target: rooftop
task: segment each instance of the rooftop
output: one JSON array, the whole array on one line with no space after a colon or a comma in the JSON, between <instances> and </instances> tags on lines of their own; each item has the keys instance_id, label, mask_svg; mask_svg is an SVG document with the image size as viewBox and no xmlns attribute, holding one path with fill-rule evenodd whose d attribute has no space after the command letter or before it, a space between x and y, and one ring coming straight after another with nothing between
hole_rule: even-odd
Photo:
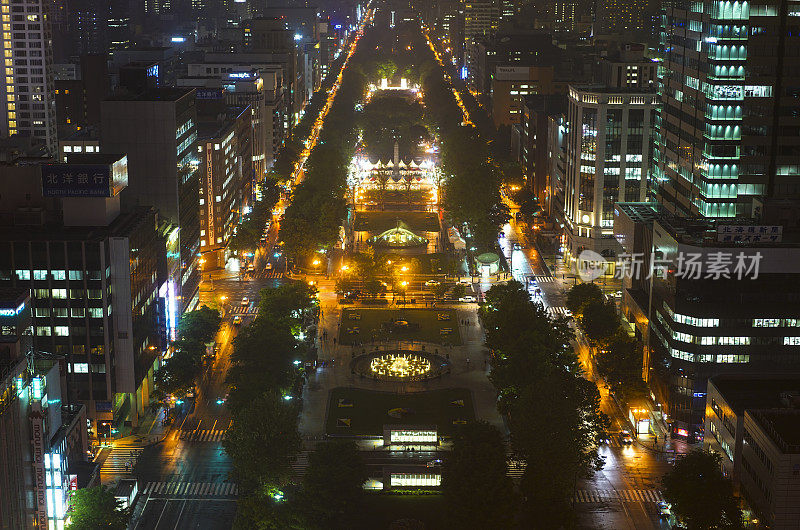
<instances>
[{"instance_id":1,"label":"rooftop","mask_svg":"<svg viewBox=\"0 0 800 530\"><path fill-rule=\"evenodd\" d=\"M782 408L787 406L787 401L781 397L781 393L792 392L800 393L800 371L795 375L766 376L740 375L721 375L713 377L711 381L731 408L738 414L742 414L745 409L765 409Z\"/></svg>"},{"instance_id":2,"label":"rooftop","mask_svg":"<svg viewBox=\"0 0 800 530\"><path fill-rule=\"evenodd\" d=\"M176 101L190 94L195 89L189 88L163 87L165 88L152 88L148 89L143 92L134 94L129 92L120 92L113 95L108 98L109 101Z\"/></svg>"},{"instance_id":3,"label":"rooftop","mask_svg":"<svg viewBox=\"0 0 800 530\"><path fill-rule=\"evenodd\" d=\"M767 410L757 410L749 411L751 415L761 426L783 453L800 453L800 409L771 409Z\"/></svg>"},{"instance_id":4,"label":"rooftop","mask_svg":"<svg viewBox=\"0 0 800 530\"><path fill-rule=\"evenodd\" d=\"M613 206L637 223L649 224L656 221L674 237L679 243L696 246L731 247L739 247L743 245L750 247L762 246L767 247L786 246L797 247L799 234L783 231L781 242L728 242L718 241L717 234L717 226L759 226L763 224L752 218L727 218L721 219L694 217L679 217L664 209L660 203L654 202L618 202Z\"/></svg>"}]
</instances>

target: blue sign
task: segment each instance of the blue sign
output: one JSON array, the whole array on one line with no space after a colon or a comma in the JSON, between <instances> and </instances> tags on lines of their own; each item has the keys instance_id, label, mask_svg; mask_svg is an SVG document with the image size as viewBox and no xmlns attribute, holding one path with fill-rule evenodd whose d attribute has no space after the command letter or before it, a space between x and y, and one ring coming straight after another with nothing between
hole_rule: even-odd
<instances>
[{"instance_id":1,"label":"blue sign","mask_svg":"<svg viewBox=\"0 0 800 530\"><path fill-rule=\"evenodd\" d=\"M42 168L42 188L44 197L112 197L111 166L104 164L44 164Z\"/></svg>"}]
</instances>

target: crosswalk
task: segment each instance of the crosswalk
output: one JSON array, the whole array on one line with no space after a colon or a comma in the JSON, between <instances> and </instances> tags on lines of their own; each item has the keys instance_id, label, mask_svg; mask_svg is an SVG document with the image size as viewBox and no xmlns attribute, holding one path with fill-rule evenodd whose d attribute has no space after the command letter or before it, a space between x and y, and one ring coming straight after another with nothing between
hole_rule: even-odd
<instances>
[{"instance_id":1,"label":"crosswalk","mask_svg":"<svg viewBox=\"0 0 800 530\"><path fill-rule=\"evenodd\" d=\"M234 497L238 495L238 485L230 482L195 482L173 481L167 481L163 482L147 482L141 493L151 498L158 497Z\"/></svg>"},{"instance_id":2,"label":"crosswalk","mask_svg":"<svg viewBox=\"0 0 800 530\"><path fill-rule=\"evenodd\" d=\"M547 275L534 275L535 279L537 283L552 283L555 281L554 277Z\"/></svg>"},{"instance_id":3,"label":"crosswalk","mask_svg":"<svg viewBox=\"0 0 800 530\"><path fill-rule=\"evenodd\" d=\"M513 459L508 461L507 466L507 475L513 479L521 479L524 473L526 466L526 461L514 460Z\"/></svg>"},{"instance_id":4,"label":"crosswalk","mask_svg":"<svg viewBox=\"0 0 800 530\"><path fill-rule=\"evenodd\" d=\"M202 442L221 441L225 439L227 431L219 429L201 429L199 430L189 431L187 430L181 431L180 438L181 440Z\"/></svg>"},{"instance_id":5,"label":"crosswalk","mask_svg":"<svg viewBox=\"0 0 800 530\"><path fill-rule=\"evenodd\" d=\"M261 270L255 273L254 277L258 279L279 279L283 277L283 270L279 270L274 268L269 270Z\"/></svg>"},{"instance_id":6,"label":"crosswalk","mask_svg":"<svg viewBox=\"0 0 800 530\"><path fill-rule=\"evenodd\" d=\"M240 306L235 306L230 309L229 313L233 315L254 315L258 313L258 306L242 306L238 305Z\"/></svg>"},{"instance_id":7,"label":"crosswalk","mask_svg":"<svg viewBox=\"0 0 800 530\"><path fill-rule=\"evenodd\" d=\"M301 479L305 476L308 465L308 451L301 451L297 456L295 460L291 465L292 476L298 479Z\"/></svg>"},{"instance_id":8,"label":"crosswalk","mask_svg":"<svg viewBox=\"0 0 800 530\"><path fill-rule=\"evenodd\" d=\"M640 490L626 489L624 490L579 490L575 492L574 499L575 503L592 503L615 502L651 502L655 503L664 500L660 491L652 489Z\"/></svg>"},{"instance_id":9,"label":"crosswalk","mask_svg":"<svg viewBox=\"0 0 800 530\"><path fill-rule=\"evenodd\" d=\"M136 463L144 448L132 445L116 442L110 454L103 463L101 469L101 474L131 474Z\"/></svg>"},{"instance_id":10,"label":"crosswalk","mask_svg":"<svg viewBox=\"0 0 800 530\"><path fill-rule=\"evenodd\" d=\"M550 306L546 308L548 312L552 317L568 317L569 315L565 307L557 306Z\"/></svg>"}]
</instances>

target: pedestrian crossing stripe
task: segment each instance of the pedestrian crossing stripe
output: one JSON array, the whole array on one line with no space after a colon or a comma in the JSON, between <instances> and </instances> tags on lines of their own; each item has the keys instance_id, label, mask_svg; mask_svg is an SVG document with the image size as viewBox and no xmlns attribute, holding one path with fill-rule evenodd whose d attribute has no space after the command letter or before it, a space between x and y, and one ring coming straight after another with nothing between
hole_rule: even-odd
<instances>
[{"instance_id":1,"label":"pedestrian crossing stripe","mask_svg":"<svg viewBox=\"0 0 800 530\"><path fill-rule=\"evenodd\" d=\"M656 503L664 500L660 490L642 490L626 489L624 490L576 490L574 497L574 502L579 503L627 502L651 502Z\"/></svg>"},{"instance_id":2,"label":"pedestrian crossing stripe","mask_svg":"<svg viewBox=\"0 0 800 530\"><path fill-rule=\"evenodd\" d=\"M558 307L551 306L547 308L547 310L552 316L567 317L568 316L567 311L565 307L558 306Z\"/></svg>"},{"instance_id":3,"label":"pedestrian crossing stripe","mask_svg":"<svg viewBox=\"0 0 800 530\"><path fill-rule=\"evenodd\" d=\"M141 492L149 497L166 496L211 497L228 496L238 496L238 484L227 482L220 483L171 481L166 482L148 482Z\"/></svg>"},{"instance_id":4,"label":"pedestrian crossing stripe","mask_svg":"<svg viewBox=\"0 0 800 530\"><path fill-rule=\"evenodd\" d=\"M535 280L539 283L551 283L555 281L554 277L550 276L540 275L535 275Z\"/></svg>"},{"instance_id":5,"label":"pedestrian crossing stripe","mask_svg":"<svg viewBox=\"0 0 800 530\"><path fill-rule=\"evenodd\" d=\"M136 463L144 448L125 444L114 445L111 452L101 466L101 474L107 474L111 473L118 474L131 474Z\"/></svg>"},{"instance_id":6,"label":"pedestrian crossing stripe","mask_svg":"<svg viewBox=\"0 0 800 530\"><path fill-rule=\"evenodd\" d=\"M206 430L198 430L190 431L186 430L181 432L180 438L189 441L220 441L225 439L226 435L226 430L216 430L208 429Z\"/></svg>"},{"instance_id":7,"label":"pedestrian crossing stripe","mask_svg":"<svg viewBox=\"0 0 800 530\"><path fill-rule=\"evenodd\" d=\"M235 315L256 314L258 313L258 306L250 307L234 306L230 311L230 313Z\"/></svg>"},{"instance_id":8,"label":"pedestrian crossing stripe","mask_svg":"<svg viewBox=\"0 0 800 530\"><path fill-rule=\"evenodd\" d=\"M279 279L283 277L283 272L273 268L273 269L266 271L259 271L255 276L259 279Z\"/></svg>"}]
</instances>

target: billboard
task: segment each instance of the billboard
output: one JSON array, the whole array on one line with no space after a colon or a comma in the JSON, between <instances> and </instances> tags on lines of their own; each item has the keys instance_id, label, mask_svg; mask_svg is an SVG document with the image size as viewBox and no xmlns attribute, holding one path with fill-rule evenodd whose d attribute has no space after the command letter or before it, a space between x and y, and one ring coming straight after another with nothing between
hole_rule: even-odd
<instances>
[{"instance_id":1,"label":"billboard","mask_svg":"<svg viewBox=\"0 0 800 530\"><path fill-rule=\"evenodd\" d=\"M111 197L116 195L127 186L128 181L127 166L127 157L123 157L112 164L101 163L95 164L46 164L42 166L42 189L44 197Z\"/></svg>"}]
</instances>

